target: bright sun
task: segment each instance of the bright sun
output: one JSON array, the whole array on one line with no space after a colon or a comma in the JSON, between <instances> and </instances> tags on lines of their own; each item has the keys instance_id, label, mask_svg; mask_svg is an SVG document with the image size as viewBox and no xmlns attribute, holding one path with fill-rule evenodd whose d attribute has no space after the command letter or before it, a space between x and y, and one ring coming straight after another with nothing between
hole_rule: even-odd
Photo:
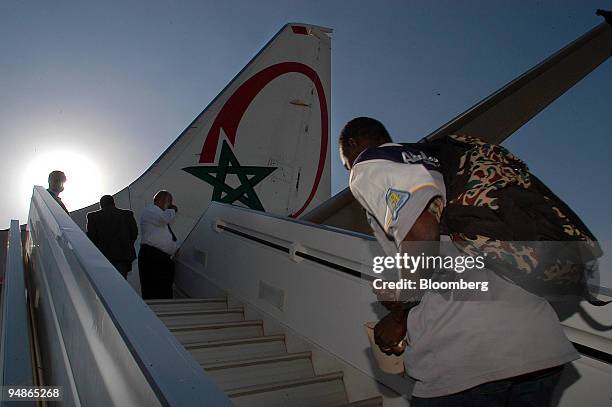
<instances>
[{"instance_id":1,"label":"bright sun","mask_svg":"<svg viewBox=\"0 0 612 407\"><path fill-rule=\"evenodd\" d=\"M84 154L68 150L59 150L42 153L33 158L24 171L22 182L23 189L22 196L29 200L31 197L33 185L48 187L47 177L52 170L62 170L66 175L67 181L64 185L64 191L59 195L69 211L76 210L96 202L106 193L102 175L96 164Z\"/></svg>"}]
</instances>

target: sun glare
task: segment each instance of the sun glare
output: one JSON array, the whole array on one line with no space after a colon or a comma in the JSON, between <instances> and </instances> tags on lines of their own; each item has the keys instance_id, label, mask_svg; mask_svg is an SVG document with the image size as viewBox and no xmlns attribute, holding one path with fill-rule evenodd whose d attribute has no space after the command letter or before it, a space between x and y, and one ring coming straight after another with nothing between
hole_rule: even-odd
<instances>
[{"instance_id":1,"label":"sun glare","mask_svg":"<svg viewBox=\"0 0 612 407\"><path fill-rule=\"evenodd\" d=\"M33 185L48 187L47 177L52 170L61 170L66 174L67 180L64 186L64 191L59 195L69 211L78 209L98 201L101 195L109 192L104 190L103 179L101 172L95 162L83 154L68 150L61 150L47 152L34 157L24 170L22 184L23 188L22 195L27 203L31 197Z\"/></svg>"}]
</instances>

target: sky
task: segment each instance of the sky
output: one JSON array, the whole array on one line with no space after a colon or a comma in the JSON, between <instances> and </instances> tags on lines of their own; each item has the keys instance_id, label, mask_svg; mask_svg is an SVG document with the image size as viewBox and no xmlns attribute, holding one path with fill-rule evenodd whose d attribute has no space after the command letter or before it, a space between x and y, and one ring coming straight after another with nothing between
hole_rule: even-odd
<instances>
[{"instance_id":1,"label":"sky","mask_svg":"<svg viewBox=\"0 0 612 407\"><path fill-rule=\"evenodd\" d=\"M248 1L106 1L102 2L1 0L0 5L0 128L2 175L0 185L5 197L0 202L0 228L8 227L10 218L26 219L32 183L46 184L47 168L73 166L69 178L89 180L87 190L69 191L69 180L64 198L72 209L90 203L103 193L114 193L137 178L286 22L304 22L333 28L331 130L334 138L347 120L364 114L382 120L396 141L417 141L602 21L594 13L597 8L612 9L612 1ZM531 170L575 210L601 241L612 240L611 190L612 122L612 59L608 61L518 131L504 144L530 166ZM342 168L334 143L332 149L332 192L346 187L348 173Z\"/></svg>"}]
</instances>

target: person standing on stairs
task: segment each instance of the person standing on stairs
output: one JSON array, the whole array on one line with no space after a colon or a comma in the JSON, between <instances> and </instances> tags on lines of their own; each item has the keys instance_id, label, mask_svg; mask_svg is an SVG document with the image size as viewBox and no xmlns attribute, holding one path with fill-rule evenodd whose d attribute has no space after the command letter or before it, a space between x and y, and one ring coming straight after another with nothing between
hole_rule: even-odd
<instances>
[{"instance_id":1,"label":"person standing on stairs","mask_svg":"<svg viewBox=\"0 0 612 407\"><path fill-rule=\"evenodd\" d=\"M87 213L86 233L89 238L126 280L127 275L132 269L132 264L136 257L136 253L134 247L138 234L138 228L132 211L124 209L117 208L113 197L109 195L103 195L99 202L100 210Z\"/></svg>"},{"instance_id":2,"label":"person standing on stairs","mask_svg":"<svg viewBox=\"0 0 612 407\"><path fill-rule=\"evenodd\" d=\"M177 239L171 227L178 210L177 206L173 204L173 198L169 191L161 190L154 195L153 204L144 208L140 219L141 243L138 259L138 263L142 297L144 299L169 299L173 298L174 263L173 258L177 248Z\"/></svg>"},{"instance_id":3,"label":"person standing on stairs","mask_svg":"<svg viewBox=\"0 0 612 407\"><path fill-rule=\"evenodd\" d=\"M69 213L65 205L59 195L64 189L64 184L67 180L66 176L63 171L55 170L48 174L48 182L49 186L47 190L50 194L66 213L70 214Z\"/></svg>"}]
</instances>

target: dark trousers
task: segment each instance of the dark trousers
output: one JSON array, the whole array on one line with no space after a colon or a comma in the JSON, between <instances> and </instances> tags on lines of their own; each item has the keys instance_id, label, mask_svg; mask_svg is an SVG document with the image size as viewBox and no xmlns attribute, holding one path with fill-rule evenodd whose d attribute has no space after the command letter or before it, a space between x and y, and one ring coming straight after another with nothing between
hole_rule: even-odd
<instances>
[{"instance_id":1,"label":"dark trousers","mask_svg":"<svg viewBox=\"0 0 612 407\"><path fill-rule=\"evenodd\" d=\"M127 279L127 274L131 271L132 267L132 262L118 261L111 261L112 264L122 276L126 279Z\"/></svg>"},{"instance_id":2,"label":"dark trousers","mask_svg":"<svg viewBox=\"0 0 612 407\"><path fill-rule=\"evenodd\" d=\"M502 380L486 383L458 393L440 397L426 398L412 397L410 407L545 407L550 406L554 390L562 373L563 366L556 367Z\"/></svg>"},{"instance_id":3,"label":"dark trousers","mask_svg":"<svg viewBox=\"0 0 612 407\"><path fill-rule=\"evenodd\" d=\"M169 299L173 298L174 263L170 256L157 248L147 245L141 245L138 259L139 273L142 297L144 299Z\"/></svg>"}]
</instances>

